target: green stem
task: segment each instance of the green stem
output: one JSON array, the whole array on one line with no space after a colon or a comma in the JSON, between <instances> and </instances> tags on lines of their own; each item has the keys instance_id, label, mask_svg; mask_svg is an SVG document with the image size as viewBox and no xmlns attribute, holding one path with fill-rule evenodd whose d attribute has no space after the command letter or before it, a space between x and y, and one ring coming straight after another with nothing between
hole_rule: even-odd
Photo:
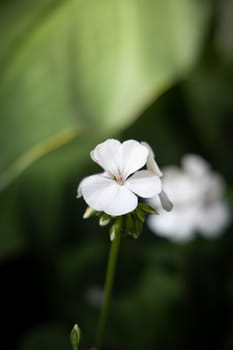
<instances>
[{"instance_id":1,"label":"green stem","mask_svg":"<svg viewBox=\"0 0 233 350\"><path fill-rule=\"evenodd\" d=\"M114 239L111 244L106 275L104 291L104 299L101 311L97 330L96 343L96 349L100 349L102 345L104 333L105 330L108 313L112 290L115 272L116 267L116 263L120 244L121 236L119 233Z\"/></svg>"}]
</instances>

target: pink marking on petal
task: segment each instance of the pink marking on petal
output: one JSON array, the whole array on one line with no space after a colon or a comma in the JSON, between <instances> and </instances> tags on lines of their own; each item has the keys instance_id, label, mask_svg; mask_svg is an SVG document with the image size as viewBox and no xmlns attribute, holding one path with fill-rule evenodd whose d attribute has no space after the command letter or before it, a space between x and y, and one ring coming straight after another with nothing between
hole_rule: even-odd
<instances>
[{"instance_id":1,"label":"pink marking on petal","mask_svg":"<svg viewBox=\"0 0 233 350\"><path fill-rule=\"evenodd\" d=\"M118 170L118 176L116 177L116 181L121 185L123 185L125 183L125 179L123 175L121 173L119 169Z\"/></svg>"},{"instance_id":2,"label":"pink marking on petal","mask_svg":"<svg viewBox=\"0 0 233 350\"><path fill-rule=\"evenodd\" d=\"M119 175L117 179L117 182L122 185L122 183L123 185L125 181L122 175Z\"/></svg>"}]
</instances>

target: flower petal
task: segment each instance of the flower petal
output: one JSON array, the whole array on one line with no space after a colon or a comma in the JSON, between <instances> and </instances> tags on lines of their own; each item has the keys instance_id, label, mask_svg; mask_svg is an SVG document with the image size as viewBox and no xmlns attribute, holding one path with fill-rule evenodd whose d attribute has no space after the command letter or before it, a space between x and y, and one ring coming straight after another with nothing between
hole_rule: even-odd
<instances>
[{"instance_id":1,"label":"flower petal","mask_svg":"<svg viewBox=\"0 0 233 350\"><path fill-rule=\"evenodd\" d=\"M86 178L82 181L79 187L80 193L83 195L84 199L90 207L98 211L103 211L108 214L112 216L118 216L123 215L132 211L136 208L138 203L137 196L130 191L126 186L120 185L116 182L108 177L107 178L104 172L103 174L94 175Z\"/></svg>"},{"instance_id":2,"label":"flower petal","mask_svg":"<svg viewBox=\"0 0 233 350\"><path fill-rule=\"evenodd\" d=\"M130 191L129 191L127 187L123 185L120 185L116 183L111 189L111 194L109 190L107 195L109 200L109 201L107 205L104 210L106 213L112 216L117 216L124 215L135 210L138 204L138 199L136 195Z\"/></svg>"},{"instance_id":3,"label":"flower petal","mask_svg":"<svg viewBox=\"0 0 233 350\"><path fill-rule=\"evenodd\" d=\"M145 146L148 150L149 154L148 153L147 164L147 169L151 171L156 175L160 177L163 175L156 161L155 160L154 152L153 151L149 144L145 142L141 142L141 144Z\"/></svg>"},{"instance_id":4,"label":"flower petal","mask_svg":"<svg viewBox=\"0 0 233 350\"><path fill-rule=\"evenodd\" d=\"M143 170L137 172L128 179L125 184L129 189L138 195L144 198L150 198L161 192L161 181L159 177L155 175L154 174L154 173L148 170Z\"/></svg>"},{"instance_id":5,"label":"flower petal","mask_svg":"<svg viewBox=\"0 0 233 350\"><path fill-rule=\"evenodd\" d=\"M169 194L169 197L174 204L175 205L189 205L191 202L193 205L197 205L202 201L203 195L203 189L202 182L198 181L189 174L186 173L177 167L173 166L165 167L163 171L164 172L163 181L163 188L165 192Z\"/></svg>"},{"instance_id":6,"label":"flower petal","mask_svg":"<svg viewBox=\"0 0 233 350\"><path fill-rule=\"evenodd\" d=\"M116 176L117 170L119 167L119 156L121 145L121 143L117 140L113 139L109 139L104 142L97 145L93 151L91 151L90 155L93 161L100 165L103 169L107 171L111 174L115 176Z\"/></svg>"},{"instance_id":7,"label":"flower petal","mask_svg":"<svg viewBox=\"0 0 233 350\"><path fill-rule=\"evenodd\" d=\"M134 140L130 140L126 141L121 144L118 140L110 139L98 145L90 154L92 159L101 166L104 170L109 172L113 176L117 178L119 175L123 177L124 181L130 175L145 165L148 155L148 151L146 147L142 145L138 142Z\"/></svg>"},{"instance_id":8,"label":"flower petal","mask_svg":"<svg viewBox=\"0 0 233 350\"><path fill-rule=\"evenodd\" d=\"M119 164L119 169L121 173L125 180L129 175L130 175L141 168L146 164L146 162L148 155L148 151L146 147L142 145L138 142L134 140L130 140L123 142L121 146Z\"/></svg>"},{"instance_id":9,"label":"flower petal","mask_svg":"<svg viewBox=\"0 0 233 350\"><path fill-rule=\"evenodd\" d=\"M171 211L173 207L173 205L169 198L168 197L165 191L163 190L162 190L159 195L160 201L162 206L164 210L169 211Z\"/></svg>"},{"instance_id":10,"label":"flower petal","mask_svg":"<svg viewBox=\"0 0 233 350\"><path fill-rule=\"evenodd\" d=\"M231 219L230 211L228 207L224 202L219 200L202 208L200 207L199 211L199 215L196 216L196 221L197 231L201 232L204 236L208 238L213 237L220 235L229 223Z\"/></svg>"},{"instance_id":11,"label":"flower petal","mask_svg":"<svg viewBox=\"0 0 233 350\"><path fill-rule=\"evenodd\" d=\"M81 190L81 186L80 188L81 182L80 185L79 185L77 190L77 194L76 198L80 198L82 195Z\"/></svg>"},{"instance_id":12,"label":"flower petal","mask_svg":"<svg viewBox=\"0 0 233 350\"><path fill-rule=\"evenodd\" d=\"M189 174L190 174L196 178L200 178L207 175L208 174L210 170L210 166L209 165L201 156L194 154L186 154L182 159L182 166L185 172Z\"/></svg>"},{"instance_id":13,"label":"flower petal","mask_svg":"<svg viewBox=\"0 0 233 350\"><path fill-rule=\"evenodd\" d=\"M164 211L158 215L149 216L148 221L148 225L152 232L160 236L165 237L173 241L178 242L186 242L192 239L194 235L195 227L195 217L196 211L191 207L186 207L185 210L178 208L179 209L174 208L172 212L168 213Z\"/></svg>"}]
</instances>

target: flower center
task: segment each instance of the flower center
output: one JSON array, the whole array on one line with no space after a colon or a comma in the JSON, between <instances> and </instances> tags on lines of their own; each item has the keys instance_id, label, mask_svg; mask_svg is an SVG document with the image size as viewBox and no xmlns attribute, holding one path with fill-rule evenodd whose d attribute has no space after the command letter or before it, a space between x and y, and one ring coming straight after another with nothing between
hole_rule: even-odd
<instances>
[{"instance_id":1,"label":"flower center","mask_svg":"<svg viewBox=\"0 0 233 350\"><path fill-rule=\"evenodd\" d=\"M117 178L117 182L122 185L122 183L123 185L125 181L122 175L120 173Z\"/></svg>"},{"instance_id":2,"label":"flower center","mask_svg":"<svg viewBox=\"0 0 233 350\"><path fill-rule=\"evenodd\" d=\"M122 185L125 183L125 179L120 170L118 168L117 175L114 176L114 180L119 184Z\"/></svg>"}]
</instances>

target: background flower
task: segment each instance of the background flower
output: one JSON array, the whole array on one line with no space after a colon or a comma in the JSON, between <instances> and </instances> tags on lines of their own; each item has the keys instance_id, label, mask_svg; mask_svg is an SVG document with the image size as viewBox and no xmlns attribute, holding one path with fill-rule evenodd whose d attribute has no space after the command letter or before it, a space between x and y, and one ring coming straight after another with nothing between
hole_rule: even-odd
<instances>
[{"instance_id":1,"label":"background flower","mask_svg":"<svg viewBox=\"0 0 233 350\"><path fill-rule=\"evenodd\" d=\"M212 171L206 161L197 155L185 155L182 160L182 168L172 166L168 167L163 170L164 173L163 186L172 200L174 207L172 212L168 214L162 210L161 206L157 198L149 199L149 203L159 211L159 215L155 217L150 216L148 220L149 227L156 233L176 241L181 241L190 240L196 232L208 237L213 237L221 233L229 223L230 217L229 208L223 199L224 187L223 179L219 175Z\"/></svg>"}]
</instances>

